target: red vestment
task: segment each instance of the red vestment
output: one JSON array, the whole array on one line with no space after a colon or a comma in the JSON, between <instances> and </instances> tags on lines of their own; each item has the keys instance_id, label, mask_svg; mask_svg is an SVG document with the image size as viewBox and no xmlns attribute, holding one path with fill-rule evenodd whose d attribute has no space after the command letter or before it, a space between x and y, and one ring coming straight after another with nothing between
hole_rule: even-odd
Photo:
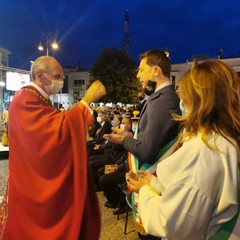
<instances>
[{"instance_id":1,"label":"red vestment","mask_svg":"<svg viewBox=\"0 0 240 240\"><path fill-rule=\"evenodd\" d=\"M20 90L14 97L9 110L9 183L8 206L8 214L2 240L57 240L98 239L100 230L100 217L97 198L89 178L86 145L86 134L87 130L86 126L92 122L93 118L88 108L81 102L66 112L60 113L44 99L42 95L31 85Z\"/></svg>"}]
</instances>

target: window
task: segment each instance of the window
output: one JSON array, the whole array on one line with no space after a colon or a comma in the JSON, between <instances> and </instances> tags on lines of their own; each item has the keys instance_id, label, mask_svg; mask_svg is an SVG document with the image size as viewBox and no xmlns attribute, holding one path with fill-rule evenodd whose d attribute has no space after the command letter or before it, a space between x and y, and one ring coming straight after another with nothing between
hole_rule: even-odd
<instances>
[{"instance_id":1,"label":"window","mask_svg":"<svg viewBox=\"0 0 240 240\"><path fill-rule=\"evenodd\" d=\"M173 86L175 86L176 82L176 76L171 76L171 81Z\"/></svg>"},{"instance_id":2,"label":"window","mask_svg":"<svg viewBox=\"0 0 240 240\"><path fill-rule=\"evenodd\" d=\"M85 85L85 79L76 79L78 80L74 80L73 85L73 87L82 87L80 86Z\"/></svg>"},{"instance_id":3,"label":"window","mask_svg":"<svg viewBox=\"0 0 240 240\"><path fill-rule=\"evenodd\" d=\"M78 101L79 97L79 91L74 91L73 94L74 102L76 103Z\"/></svg>"}]
</instances>

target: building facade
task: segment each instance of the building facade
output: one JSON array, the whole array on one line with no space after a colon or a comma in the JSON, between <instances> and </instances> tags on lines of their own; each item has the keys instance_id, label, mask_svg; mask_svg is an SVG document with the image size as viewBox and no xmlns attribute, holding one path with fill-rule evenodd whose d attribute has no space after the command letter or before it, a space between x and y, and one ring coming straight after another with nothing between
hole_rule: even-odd
<instances>
[{"instance_id":1,"label":"building facade","mask_svg":"<svg viewBox=\"0 0 240 240\"><path fill-rule=\"evenodd\" d=\"M180 78L188 69L190 69L193 63L192 61L190 62L187 61L186 63L174 64L172 64L171 75L172 82L174 86L177 86ZM232 67L240 76L240 58L228 58L226 59L218 59ZM203 60L199 61L197 62L202 62Z\"/></svg>"},{"instance_id":2,"label":"building facade","mask_svg":"<svg viewBox=\"0 0 240 240\"><path fill-rule=\"evenodd\" d=\"M49 97L53 101L56 108L65 107L63 108L68 109L70 108L77 103L77 101L81 99L86 93L86 91L88 87L93 79L89 71L87 71L78 67L63 67L64 75L65 75L64 86L62 90L59 94L56 94Z\"/></svg>"},{"instance_id":3,"label":"building facade","mask_svg":"<svg viewBox=\"0 0 240 240\"><path fill-rule=\"evenodd\" d=\"M63 92L67 86L67 92L71 97L71 101L76 102L86 94L86 91L93 78L90 73L90 72L85 70L78 67L65 67L63 68L66 78L66 84L68 85L64 87Z\"/></svg>"},{"instance_id":4,"label":"building facade","mask_svg":"<svg viewBox=\"0 0 240 240\"><path fill-rule=\"evenodd\" d=\"M5 79L4 71L9 65L9 55L12 53L6 49L0 46L0 116L2 116L2 113L6 106L5 107L4 100L4 87L6 82Z\"/></svg>"}]
</instances>

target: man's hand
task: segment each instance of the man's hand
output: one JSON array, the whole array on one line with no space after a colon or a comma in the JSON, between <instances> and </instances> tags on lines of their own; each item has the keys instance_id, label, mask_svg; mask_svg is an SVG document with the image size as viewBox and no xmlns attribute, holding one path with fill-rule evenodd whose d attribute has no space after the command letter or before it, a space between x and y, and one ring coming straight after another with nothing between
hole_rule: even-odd
<instances>
[{"instance_id":1,"label":"man's hand","mask_svg":"<svg viewBox=\"0 0 240 240\"><path fill-rule=\"evenodd\" d=\"M83 98L83 102L84 101L88 104L90 104L97 101L101 98L106 95L106 90L104 86L100 80L95 80L88 89L86 94Z\"/></svg>"},{"instance_id":2,"label":"man's hand","mask_svg":"<svg viewBox=\"0 0 240 240\"><path fill-rule=\"evenodd\" d=\"M103 137L104 138L109 141L114 143L121 144L124 138L127 137L133 137L132 133L131 133L126 130L114 127L111 129L116 133L108 134L104 134Z\"/></svg>"}]
</instances>

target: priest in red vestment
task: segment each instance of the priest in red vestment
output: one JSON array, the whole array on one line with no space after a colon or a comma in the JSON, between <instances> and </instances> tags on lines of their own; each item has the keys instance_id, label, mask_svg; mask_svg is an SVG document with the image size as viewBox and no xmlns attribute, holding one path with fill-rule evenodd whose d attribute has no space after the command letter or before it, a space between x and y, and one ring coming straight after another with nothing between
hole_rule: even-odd
<instances>
[{"instance_id":1,"label":"priest in red vestment","mask_svg":"<svg viewBox=\"0 0 240 240\"><path fill-rule=\"evenodd\" d=\"M91 183L88 170L86 145L87 127L93 120L92 111L89 106L90 103L96 101L106 94L105 89L100 81L95 81L90 87L85 97L67 112L58 112L51 104L48 98L50 94L58 93L63 85L63 71L61 65L52 57L44 56L37 59L33 65L31 70L33 82L28 86L22 88L14 97L9 110L9 181L8 204L8 214L3 233L2 240L57 240L98 239L100 230L100 217L97 199Z\"/></svg>"}]
</instances>

